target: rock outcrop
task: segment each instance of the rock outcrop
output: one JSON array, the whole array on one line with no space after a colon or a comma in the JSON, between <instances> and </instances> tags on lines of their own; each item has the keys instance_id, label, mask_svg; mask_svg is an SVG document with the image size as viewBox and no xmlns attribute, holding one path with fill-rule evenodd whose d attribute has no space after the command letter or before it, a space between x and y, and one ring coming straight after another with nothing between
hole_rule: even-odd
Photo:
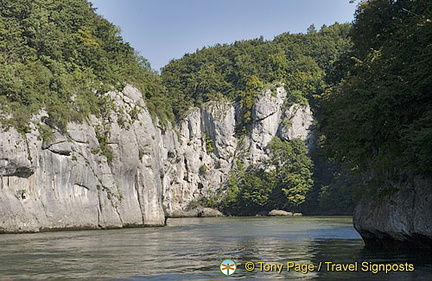
<instances>
[{"instance_id":1,"label":"rock outcrop","mask_svg":"<svg viewBox=\"0 0 432 281\"><path fill-rule=\"evenodd\" d=\"M276 136L286 140L297 138L307 141L310 137L313 118L309 107L296 104L287 106L285 102L286 92L282 86L274 90L265 90L252 109L252 128L250 136L236 137L235 132L236 124L237 106L229 101L224 100L206 103L202 108L191 109L190 113L178 127L178 142L173 135L168 135L170 139L163 142L171 154L171 161L166 162L164 177L164 207L168 216L183 216L190 203L198 200L203 197L212 197L219 189L224 188L228 175L233 168L237 159L241 160L247 165L258 165L269 158L267 147L270 141ZM179 142L177 146L172 144Z\"/></svg>"},{"instance_id":2,"label":"rock outcrop","mask_svg":"<svg viewBox=\"0 0 432 281\"><path fill-rule=\"evenodd\" d=\"M283 88L264 92L252 110L253 126L250 137L237 138L235 134L237 106L228 101L209 102L200 108L191 109L189 115L175 128L160 128L157 121L148 113L140 91L128 85L122 92L110 92L106 94L114 101L115 109L102 120L91 115L87 123L68 123L67 133L54 132L51 137L39 133L47 114L42 112L31 121L29 134L20 134L14 128L0 129L0 232L33 232L52 229L62 229L113 228L131 226L155 226L164 225L166 216L182 216L190 213L198 216L215 216L221 214L209 209L200 209L196 212L189 212L191 204L204 197L210 197L223 187L236 159L240 158L247 164L258 165L268 157L266 146L275 135L285 139L299 138L306 140L309 136L312 117L309 107L296 104L288 106L284 102L287 94Z\"/></svg>"},{"instance_id":3,"label":"rock outcrop","mask_svg":"<svg viewBox=\"0 0 432 281\"><path fill-rule=\"evenodd\" d=\"M432 226L430 222L432 221L432 191L431 193L432 180L430 179L413 179L402 184L400 183L393 187L398 189L386 195L372 198L364 198L356 207L353 218L354 226L363 238L367 246L393 249L396 248L410 248L431 249L432 241Z\"/></svg>"},{"instance_id":4,"label":"rock outcrop","mask_svg":"<svg viewBox=\"0 0 432 281\"><path fill-rule=\"evenodd\" d=\"M292 212L288 212L283 210L275 210L277 209L270 211L268 214L268 216L293 216L293 213Z\"/></svg>"},{"instance_id":5,"label":"rock outcrop","mask_svg":"<svg viewBox=\"0 0 432 281\"><path fill-rule=\"evenodd\" d=\"M286 105L285 100L287 93L283 87L279 87L274 92L269 90L263 93L262 97L254 104L252 111L252 118L253 122L251 136L249 140L249 158L252 163L256 164L268 159L268 155L266 148L270 141L276 136L284 140L290 140L296 138L302 139L304 142L310 138L313 117L309 107L296 104L289 106Z\"/></svg>"},{"instance_id":6,"label":"rock outcrop","mask_svg":"<svg viewBox=\"0 0 432 281\"><path fill-rule=\"evenodd\" d=\"M235 123L234 107L226 101L208 103L204 107L191 109L190 113L178 126L178 135L165 135L170 138L164 142L169 153L168 158L173 159L165 164L163 180L164 192L164 206L168 216L182 216L190 203L199 199L203 196L208 196L220 188L232 168L237 146L237 140L234 135Z\"/></svg>"},{"instance_id":7,"label":"rock outcrop","mask_svg":"<svg viewBox=\"0 0 432 281\"><path fill-rule=\"evenodd\" d=\"M108 93L116 102L117 107L127 113L121 115L125 124L119 122L120 114L111 113L109 122L91 117L88 123L79 124L69 123L66 136L56 132L50 140L43 140L37 128L43 123L43 114L32 120L30 133L22 135L13 128L6 130L0 130L0 232L32 232L51 229L77 228L81 229L94 228L112 228L136 225L164 225L164 212L162 206L162 187L160 179L160 154L161 130L155 127L150 116L143 103L141 93L132 87L126 87L122 93ZM126 112L131 112L133 108L140 108L135 120Z\"/></svg>"}]
</instances>

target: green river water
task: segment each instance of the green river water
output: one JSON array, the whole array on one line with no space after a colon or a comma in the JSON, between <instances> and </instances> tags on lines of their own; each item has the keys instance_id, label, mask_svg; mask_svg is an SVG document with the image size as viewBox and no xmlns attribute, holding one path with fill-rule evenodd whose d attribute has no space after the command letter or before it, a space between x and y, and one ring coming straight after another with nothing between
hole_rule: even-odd
<instances>
[{"instance_id":1,"label":"green river water","mask_svg":"<svg viewBox=\"0 0 432 281\"><path fill-rule=\"evenodd\" d=\"M226 280L230 279L257 280L418 280L432 280L431 256L419 253L386 252L365 250L363 242L352 226L352 219L348 217L235 217L213 218L189 218L169 219L166 227L150 228L137 228L96 231L71 231L28 234L0 234L0 280ZM221 273L220 266L223 259L232 259L237 265L236 273L227 277ZM374 272L380 264L393 266L396 272Z\"/></svg>"}]
</instances>

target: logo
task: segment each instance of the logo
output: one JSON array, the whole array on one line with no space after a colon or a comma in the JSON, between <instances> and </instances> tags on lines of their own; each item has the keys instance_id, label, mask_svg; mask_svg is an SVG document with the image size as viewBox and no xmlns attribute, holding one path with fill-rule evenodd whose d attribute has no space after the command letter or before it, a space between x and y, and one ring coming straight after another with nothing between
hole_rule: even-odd
<instances>
[{"instance_id":1,"label":"logo","mask_svg":"<svg viewBox=\"0 0 432 281\"><path fill-rule=\"evenodd\" d=\"M226 259L222 261L220 265L220 270L222 273L223 274L227 276L230 276L234 274L237 268L236 264L233 260L229 259Z\"/></svg>"}]
</instances>

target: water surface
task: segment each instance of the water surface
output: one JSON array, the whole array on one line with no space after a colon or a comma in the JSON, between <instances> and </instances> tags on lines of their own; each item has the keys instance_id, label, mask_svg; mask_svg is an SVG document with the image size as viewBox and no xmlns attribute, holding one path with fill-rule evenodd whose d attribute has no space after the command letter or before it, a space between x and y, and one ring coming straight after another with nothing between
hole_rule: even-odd
<instances>
[{"instance_id":1,"label":"water surface","mask_svg":"<svg viewBox=\"0 0 432 281\"><path fill-rule=\"evenodd\" d=\"M418 254L373 252L364 250L363 243L359 236L352 226L351 217L227 217L225 218L193 218L169 219L167 227L151 228L140 228L94 231L73 231L12 235L0 235L0 280L7 280L153 280L223 280L227 279L268 280L280 279L297 280L408 280L431 280L432 268L430 257ZM316 270L306 273L287 271L286 262L293 262L297 264L312 264L317 268L320 262L347 263L362 262L392 264L413 264L415 270L411 272L376 273L364 272L359 268L356 272L336 271L329 272L322 267L320 273ZM238 268L234 275L227 277L221 274L219 267L221 261L226 258L234 259ZM282 273L260 271L260 262L284 265ZM244 267L246 262L253 262L256 267L254 271L248 272Z\"/></svg>"}]
</instances>

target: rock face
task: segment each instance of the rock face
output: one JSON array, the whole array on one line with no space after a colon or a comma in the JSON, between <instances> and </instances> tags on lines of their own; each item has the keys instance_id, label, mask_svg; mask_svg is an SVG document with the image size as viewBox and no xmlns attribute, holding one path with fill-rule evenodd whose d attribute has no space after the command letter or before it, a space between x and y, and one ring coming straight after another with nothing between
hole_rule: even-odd
<instances>
[{"instance_id":1,"label":"rock face","mask_svg":"<svg viewBox=\"0 0 432 281\"><path fill-rule=\"evenodd\" d=\"M203 196L208 196L214 193L224 182L229 172L232 168L237 146L237 140L234 136L235 122L234 107L229 103L225 101L217 103L210 103L201 108L192 109L190 113L178 127L178 140L174 134L167 134L164 143L168 152L167 158L171 159L165 165L163 181L164 191L164 207L168 216L183 216L184 211L190 203L197 200Z\"/></svg>"},{"instance_id":2,"label":"rock face","mask_svg":"<svg viewBox=\"0 0 432 281\"><path fill-rule=\"evenodd\" d=\"M276 88L276 94L272 91L266 91L253 107L252 112L253 125L249 146L250 161L255 164L259 163L268 158L266 148L270 141L276 136L284 140L290 140L295 138L299 138L305 141L310 137L311 132L310 128L313 120L312 114L308 106L302 106L298 104L294 104L288 107L284 103L287 94L283 87Z\"/></svg>"},{"instance_id":3,"label":"rock face","mask_svg":"<svg viewBox=\"0 0 432 281\"><path fill-rule=\"evenodd\" d=\"M47 229L80 228L108 228L135 225L164 225L164 212L162 206L162 188L159 172L160 168L159 145L162 133L153 125L150 115L143 105L141 95L137 90L131 87L126 87L123 93L109 93L114 99L119 109L129 112L137 106L140 110L134 122L129 114L124 114L126 126L118 126L118 114L112 113L110 117L111 121L107 124L95 118L91 118L89 124L68 124L67 135L56 133L51 141L42 140L37 128L44 116L40 116L31 124L32 128L31 132L23 136L14 129L0 130L0 232L32 232ZM101 152L101 146L105 146L105 153Z\"/></svg>"},{"instance_id":4,"label":"rock face","mask_svg":"<svg viewBox=\"0 0 432 281\"><path fill-rule=\"evenodd\" d=\"M210 102L201 108L191 109L189 115L175 128L159 128L157 120L152 119L138 90L128 85L122 92L110 92L106 94L114 101L116 111L107 114L103 120L92 117L85 124L69 123L65 134L55 132L52 136L40 135L39 129L47 115L43 111L31 121L31 133L22 135L13 128L0 129L0 232L33 232L51 229L115 228L129 226L155 226L164 225L166 216L181 216L188 213L191 204L203 197L210 197L223 187L236 159L241 159L250 164L257 164L268 157L266 147L275 135L287 140L298 137L305 140L309 137L312 114L307 106L296 105L286 106L284 100L287 94L283 88L264 92L252 111L253 127L250 137L235 138L237 107L227 101ZM211 216L222 215L212 210L200 208L191 215Z\"/></svg>"},{"instance_id":5,"label":"rock face","mask_svg":"<svg viewBox=\"0 0 432 281\"><path fill-rule=\"evenodd\" d=\"M363 199L357 206L354 213L354 226L364 239L366 245L370 247L397 248L409 248L432 249L432 226L430 222L432 221L432 194L431 189L432 183L432 179L414 179L403 184L398 184L398 190L393 193L378 199L375 198Z\"/></svg>"},{"instance_id":6,"label":"rock face","mask_svg":"<svg viewBox=\"0 0 432 281\"><path fill-rule=\"evenodd\" d=\"M237 110L235 105L228 101L220 101L207 103L201 108L192 109L187 117L178 127L179 137L178 143L174 135L168 134L164 143L171 159L165 165L163 181L164 191L164 208L168 216L183 216L190 203L204 197L211 197L219 190L224 188L228 175L233 168L236 160L241 160L247 165L258 165L268 158L267 145L276 136L286 140L296 138L307 140L310 136L310 129L313 120L311 111L309 107L296 104L287 107L284 101L287 94L282 86L272 91L270 90L265 91L252 109L252 130L250 136L236 137L235 133Z\"/></svg>"}]
</instances>

